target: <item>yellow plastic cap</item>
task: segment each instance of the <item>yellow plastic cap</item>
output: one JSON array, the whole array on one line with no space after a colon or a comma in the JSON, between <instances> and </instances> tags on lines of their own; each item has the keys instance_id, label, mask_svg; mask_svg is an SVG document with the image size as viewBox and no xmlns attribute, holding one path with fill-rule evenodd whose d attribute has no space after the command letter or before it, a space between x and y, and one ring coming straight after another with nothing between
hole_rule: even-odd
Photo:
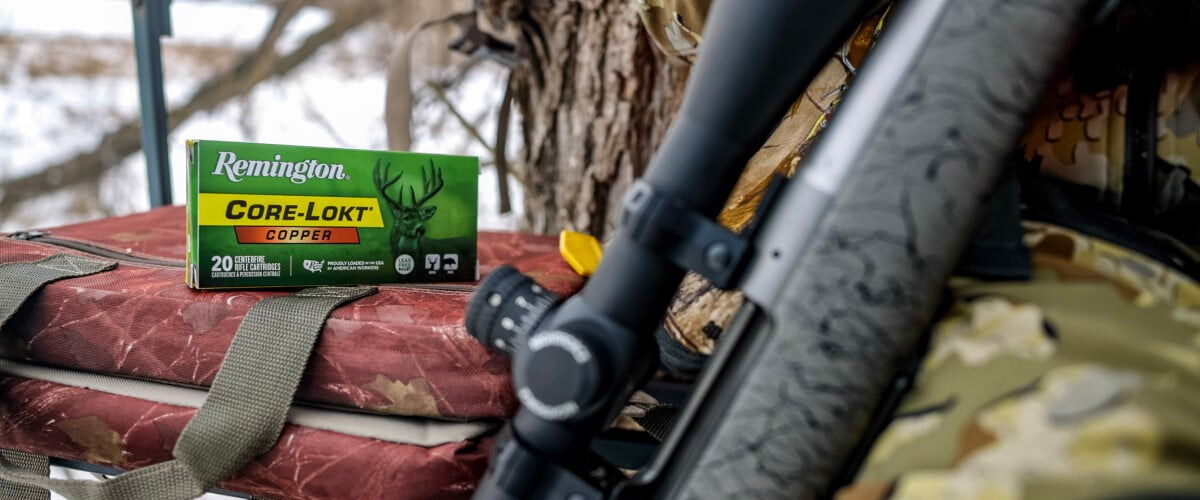
<instances>
[{"instance_id":1,"label":"yellow plastic cap","mask_svg":"<svg viewBox=\"0 0 1200 500\"><path fill-rule=\"evenodd\" d=\"M560 254L575 272L584 277L592 275L598 266L603 254L602 247L596 238L588 234L565 230L560 232L559 245Z\"/></svg>"}]
</instances>

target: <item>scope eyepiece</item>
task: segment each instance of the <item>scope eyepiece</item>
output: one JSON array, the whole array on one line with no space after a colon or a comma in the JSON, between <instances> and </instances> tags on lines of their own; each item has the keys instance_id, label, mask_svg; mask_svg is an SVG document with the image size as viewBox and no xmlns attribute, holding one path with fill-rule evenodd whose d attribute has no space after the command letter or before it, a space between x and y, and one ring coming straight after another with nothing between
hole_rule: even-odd
<instances>
[{"instance_id":1,"label":"scope eyepiece","mask_svg":"<svg viewBox=\"0 0 1200 500\"><path fill-rule=\"evenodd\" d=\"M562 301L563 299L539 286L535 281L507 264L495 269L481 284L468 306L465 325L469 333L484 345L512 356L528 339Z\"/></svg>"}]
</instances>

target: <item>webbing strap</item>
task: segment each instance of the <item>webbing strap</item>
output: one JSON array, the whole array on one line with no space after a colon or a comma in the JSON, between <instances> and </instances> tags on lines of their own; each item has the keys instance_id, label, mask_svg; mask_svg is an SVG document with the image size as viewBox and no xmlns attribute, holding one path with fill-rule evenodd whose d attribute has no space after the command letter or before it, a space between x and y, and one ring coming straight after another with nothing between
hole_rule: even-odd
<instances>
[{"instance_id":1,"label":"webbing strap","mask_svg":"<svg viewBox=\"0 0 1200 500\"><path fill-rule=\"evenodd\" d=\"M664 441L674 424L679 409L675 405L667 404L656 404L644 408L644 412L639 415L631 417L637 424L658 441Z\"/></svg>"},{"instance_id":2,"label":"webbing strap","mask_svg":"<svg viewBox=\"0 0 1200 500\"><path fill-rule=\"evenodd\" d=\"M342 304L375 293L375 287L326 287L305 289L292 296L264 299L248 312L216 377L205 402L185 428L174 450L175 457L192 465L195 473L211 486L228 477L252 458L269 450L277 440L318 334L331 311Z\"/></svg>"},{"instance_id":3,"label":"webbing strap","mask_svg":"<svg viewBox=\"0 0 1200 500\"><path fill-rule=\"evenodd\" d=\"M344 303L374 293L375 287L324 287L305 289L292 296L267 298L259 302L247 313L215 378L206 400L182 432L173 452L175 460L135 470L103 482L49 479L8 466L0 466L0 479L48 488L70 498L83 500L190 499L200 495L231 475L252 459L270 449L277 440L310 353L325 320L332 310Z\"/></svg>"},{"instance_id":4,"label":"webbing strap","mask_svg":"<svg viewBox=\"0 0 1200 500\"><path fill-rule=\"evenodd\" d=\"M94 260L67 254L58 254L33 262L19 262L0 264L0 326L4 325L15 313L26 300L46 284L62 279L89 275L113 268L117 263L109 261ZM45 456L0 449L0 459L25 473L45 479L49 476L49 459ZM47 500L50 495L47 489L0 480L0 498L20 500Z\"/></svg>"},{"instance_id":5,"label":"webbing strap","mask_svg":"<svg viewBox=\"0 0 1200 500\"><path fill-rule=\"evenodd\" d=\"M17 262L0 264L0 326L4 325L24 302L44 285L57 280L84 276L111 269L116 266L115 262L89 259L67 254L58 254L33 262Z\"/></svg>"},{"instance_id":6,"label":"webbing strap","mask_svg":"<svg viewBox=\"0 0 1200 500\"><path fill-rule=\"evenodd\" d=\"M9 450L0 450L0 456L20 469L45 477L49 476L49 459L45 456ZM49 491L43 488L34 487L0 480L0 498L8 500L48 500L50 496Z\"/></svg>"}]
</instances>

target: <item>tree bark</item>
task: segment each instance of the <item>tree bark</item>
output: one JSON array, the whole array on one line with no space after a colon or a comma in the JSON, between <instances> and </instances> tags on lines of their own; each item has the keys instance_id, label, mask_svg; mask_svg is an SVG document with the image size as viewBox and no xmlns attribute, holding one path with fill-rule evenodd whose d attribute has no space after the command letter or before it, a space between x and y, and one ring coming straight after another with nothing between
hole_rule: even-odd
<instances>
[{"instance_id":1,"label":"tree bark","mask_svg":"<svg viewBox=\"0 0 1200 500\"><path fill-rule=\"evenodd\" d=\"M486 0L483 7L517 26L521 35L517 43L521 61L513 74L514 101L522 119L521 131L525 145L521 160L525 185L525 227L536 232L553 233L565 228L604 237L615 225L622 195L631 182L642 175L678 106L688 68L671 64L654 47L630 2L619 0Z\"/></svg>"}]
</instances>

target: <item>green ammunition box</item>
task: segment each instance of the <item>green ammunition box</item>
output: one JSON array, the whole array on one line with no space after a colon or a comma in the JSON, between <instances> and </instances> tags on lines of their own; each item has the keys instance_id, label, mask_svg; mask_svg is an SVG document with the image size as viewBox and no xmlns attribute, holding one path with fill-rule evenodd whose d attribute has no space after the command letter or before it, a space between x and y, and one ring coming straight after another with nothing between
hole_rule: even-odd
<instances>
[{"instance_id":1,"label":"green ammunition box","mask_svg":"<svg viewBox=\"0 0 1200 500\"><path fill-rule=\"evenodd\" d=\"M478 161L476 157L195 140L188 142L187 265L186 283L193 288L292 287L319 285L471 281L477 278L477 203Z\"/></svg>"}]
</instances>

